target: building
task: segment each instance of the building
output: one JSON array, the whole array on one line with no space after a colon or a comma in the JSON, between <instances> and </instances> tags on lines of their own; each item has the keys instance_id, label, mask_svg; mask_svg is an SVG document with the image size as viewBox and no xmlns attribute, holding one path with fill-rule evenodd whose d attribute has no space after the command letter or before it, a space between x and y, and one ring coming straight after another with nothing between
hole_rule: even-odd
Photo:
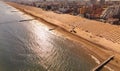
<instances>
[{"instance_id":1,"label":"building","mask_svg":"<svg viewBox=\"0 0 120 71\"><path fill-rule=\"evenodd\" d=\"M100 0L100 4L102 5L105 4L105 0Z\"/></svg>"},{"instance_id":2,"label":"building","mask_svg":"<svg viewBox=\"0 0 120 71\"><path fill-rule=\"evenodd\" d=\"M90 3L94 5L95 4L97 3L97 0L90 0Z\"/></svg>"}]
</instances>

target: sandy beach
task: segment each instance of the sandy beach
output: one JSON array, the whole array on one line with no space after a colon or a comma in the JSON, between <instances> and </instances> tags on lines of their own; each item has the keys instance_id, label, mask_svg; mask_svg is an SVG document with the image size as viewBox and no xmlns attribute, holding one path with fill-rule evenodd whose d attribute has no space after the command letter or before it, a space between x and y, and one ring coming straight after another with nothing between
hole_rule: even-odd
<instances>
[{"instance_id":1,"label":"sandy beach","mask_svg":"<svg viewBox=\"0 0 120 71\"><path fill-rule=\"evenodd\" d=\"M97 59L102 62L110 56L113 55L115 55L115 58L111 62L107 64L108 68L110 67L111 70L118 71L120 70L120 37L120 26L112 25L108 23L104 23L96 21L86 19L81 17L69 15L67 14L57 14L51 11L45 11L39 8L28 6L18 4L14 3L7 2L7 4L8 4L24 12L29 15L30 15L36 19L38 19L40 21L46 23L43 25L47 25L50 29L50 31L51 31L58 34L62 35L62 36L74 41L79 44L79 43L86 47L86 52L90 53L91 57L97 61ZM75 48L73 51L78 54L81 53L79 52L80 48ZM96 60L95 57L97 58ZM98 63L99 65L99 62Z\"/></svg>"}]
</instances>

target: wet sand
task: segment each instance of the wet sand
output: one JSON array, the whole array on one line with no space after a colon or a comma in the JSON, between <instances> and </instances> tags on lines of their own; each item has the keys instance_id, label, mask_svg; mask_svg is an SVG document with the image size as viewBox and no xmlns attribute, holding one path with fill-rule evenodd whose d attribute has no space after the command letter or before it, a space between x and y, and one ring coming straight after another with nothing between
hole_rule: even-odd
<instances>
[{"instance_id":1,"label":"wet sand","mask_svg":"<svg viewBox=\"0 0 120 71\"><path fill-rule=\"evenodd\" d=\"M98 23L96 24L100 23L101 25L101 22L98 22L89 20L79 17L77 17L69 15L56 14L52 12L48 12L44 11L41 9L29 6L26 6L13 3L7 3L17 8L22 11L26 12L27 14L31 15L40 21L45 22L43 23L47 23L45 25L49 26L50 30L52 29L52 31L58 34L58 33L62 35L62 36L78 42L79 45L79 43L83 44L84 47L85 45L86 52L92 53L90 54L94 56L101 62L103 62L103 60L107 59L109 56L114 55L115 55L115 56L114 60L110 62L107 66L108 66L112 69L116 71L118 71L120 68L120 54L119 56L120 49L120 45L109 40L106 40L106 38L100 37L89 31L89 30L87 31L81 28L75 26L79 26L77 25L71 25L76 22L81 22L82 24L84 20L86 23L90 23L91 22L95 24ZM73 51L78 54L81 53L79 52L80 48L75 48ZM78 33L71 32L73 33L69 32L73 29L74 27L74 30ZM89 24L88 26L90 26ZM71 23L72 21L72 24Z\"/></svg>"}]
</instances>

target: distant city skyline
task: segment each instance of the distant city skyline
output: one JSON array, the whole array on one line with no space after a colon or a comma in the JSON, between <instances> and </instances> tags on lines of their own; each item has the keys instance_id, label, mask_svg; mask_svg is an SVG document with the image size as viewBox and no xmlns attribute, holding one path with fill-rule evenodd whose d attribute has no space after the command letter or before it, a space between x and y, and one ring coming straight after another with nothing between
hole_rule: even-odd
<instances>
[{"instance_id":1,"label":"distant city skyline","mask_svg":"<svg viewBox=\"0 0 120 71\"><path fill-rule=\"evenodd\" d=\"M42 0L2 0L5 1L44 1ZM56 0L59 1L91 1L89 0ZM120 1L120 0L104 0L107 1ZM48 1L56 1L54 0L45 0ZM99 1L101 0L96 0Z\"/></svg>"}]
</instances>

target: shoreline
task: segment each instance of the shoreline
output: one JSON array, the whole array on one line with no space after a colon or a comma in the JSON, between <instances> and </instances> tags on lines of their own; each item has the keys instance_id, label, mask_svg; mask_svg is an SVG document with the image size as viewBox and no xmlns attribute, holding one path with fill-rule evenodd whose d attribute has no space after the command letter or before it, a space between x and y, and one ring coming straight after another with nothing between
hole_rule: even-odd
<instances>
[{"instance_id":1,"label":"shoreline","mask_svg":"<svg viewBox=\"0 0 120 71\"><path fill-rule=\"evenodd\" d=\"M108 48L104 47L104 48L101 46L95 45L97 44L91 45L92 44L94 44L88 41L88 40L89 40L93 39L91 40L96 43L95 41L99 40L95 38L98 38L98 37L91 35L93 34L87 33L86 35L86 32L82 31L80 31L79 29L75 29L75 30L79 30L79 31L81 32L76 32L82 35L80 36L84 36L83 37L79 37L80 35L77 35L73 33L68 32L69 29L71 28L67 27L68 30L66 31L66 29L60 27L52 24L47 24L49 25L53 25L51 26L56 27L55 31L53 30L52 29L53 32L59 31L60 33L58 34L62 33L66 33L64 35L62 34L64 36L69 39L76 41L79 43L83 43L82 44L86 46L84 47L88 47L84 49L87 49L91 54L92 52L93 56L98 57L98 60L99 58L101 62L103 60L108 56L109 56L114 53L113 50L112 52L110 48ZM111 67L113 67L110 65L114 65L112 64L116 65L115 61L113 62L113 61L109 63L111 64L107 64ZM82 39L82 42L81 40L80 42L81 38L85 38L84 37L88 37L86 38L88 39L87 42L86 42L85 43L86 39ZM117 57L116 57L116 61L118 58L119 57L118 54L117 52L117 54L115 53ZM98 52L103 53L100 55L98 55ZM89 37L90 36L94 37L95 39ZM94 46L92 47L94 48L90 47L89 46L89 45ZM44 19L42 19L40 18L40 21ZM102 39L101 39L102 42L104 40ZM101 48L96 48L96 47L100 47ZM104 39L106 42L107 40ZM51 21L50 18L49 21ZM90 44L88 45L86 43ZM93 50L96 49L96 51ZM97 43L99 44L98 41ZM18 7L17 9L19 9ZM44 22L46 21L42 21ZM48 21L47 23L49 23ZM64 27L66 27L65 25ZM109 43L111 43L110 41ZM77 49L79 49L78 47ZM105 56L102 56L103 55Z\"/></svg>"},{"instance_id":2,"label":"shoreline","mask_svg":"<svg viewBox=\"0 0 120 71\"><path fill-rule=\"evenodd\" d=\"M48 28L52 29L50 28L54 26L52 25L46 24L48 25L41 23L39 24L39 20L37 23L38 24L42 26L46 28L45 29L50 31L51 33L56 35L57 36L64 37L66 39L71 40L68 38L63 36L65 36L65 32L64 35L63 34L62 36L63 32L61 32L58 30L49 30ZM92 59L93 59L96 64L100 64L101 63L99 59L93 55L92 54L88 54L91 58ZM105 66L106 69L105 70L107 69L107 70L111 71L115 71L108 66ZM71 39L73 42L77 42L75 41ZM83 49L87 50L84 48L83 48ZM84 46L83 44L82 46ZM31 17L31 16L30 15L30 17ZM36 20L35 19L35 21L36 21ZM59 33L58 34L58 32L59 32ZM87 53L87 52L86 51L86 53Z\"/></svg>"},{"instance_id":3,"label":"shoreline","mask_svg":"<svg viewBox=\"0 0 120 71\"><path fill-rule=\"evenodd\" d=\"M35 24L42 25L40 26L45 27L46 30L49 30L51 33L56 35L57 36L64 37L64 39L70 40L70 41L77 42L73 40L68 39L70 38L66 37L65 36L66 33L64 33L64 36L63 34L62 36L63 32L61 32L58 30L54 30L50 31L48 28L54 27L52 26L54 25L49 25L48 23L48 25L41 23L39 23L39 21ZM99 64L101 63L100 62L95 56L91 54L86 54L89 55L91 59L93 59L96 64ZM104 67L110 71L112 70L113 71L110 67L106 66ZM87 49L83 48L81 48L85 50ZM83 46L84 48L84 45L80 45ZM31 17L31 16L30 15L30 17ZM35 19L35 21L36 21L36 20ZM31 21L30 20L30 22L31 22ZM59 32L59 33L58 34L58 32ZM86 51L86 53L87 53L87 52ZM98 63L98 62L99 62L99 63Z\"/></svg>"}]
</instances>

